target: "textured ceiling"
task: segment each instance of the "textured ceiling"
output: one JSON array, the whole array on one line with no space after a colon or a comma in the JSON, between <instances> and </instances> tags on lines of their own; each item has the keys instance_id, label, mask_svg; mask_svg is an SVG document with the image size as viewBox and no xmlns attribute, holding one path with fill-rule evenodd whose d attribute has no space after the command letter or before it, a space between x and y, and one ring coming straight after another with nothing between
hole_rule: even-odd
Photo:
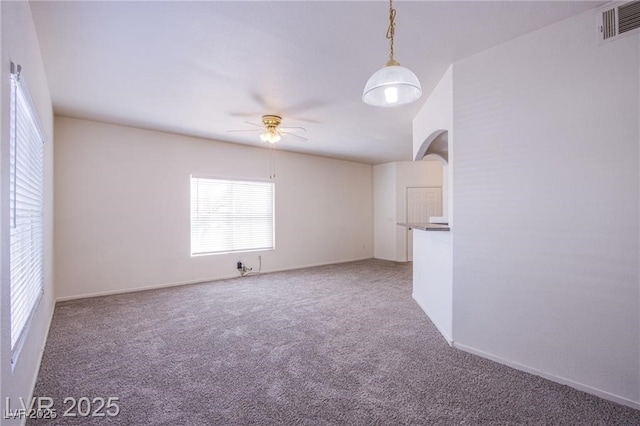
<instances>
[{"instance_id":1,"label":"textured ceiling","mask_svg":"<svg viewBox=\"0 0 640 426\"><path fill-rule=\"evenodd\" d=\"M385 37L388 21L388 3L383 1L213 2L118 2L85 2L31 1L31 6L56 113L64 115L264 147L257 133L231 133L227 130L253 128L244 121L258 123L263 114L282 114L284 126L303 126L308 142L286 137L278 144L281 149L372 163L412 159L411 123L414 116L452 62L604 3L584 1L419 2L397 1L395 59L415 72L423 85L423 96L417 103L393 109L374 108L361 103L362 90L368 77L387 61L389 44Z\"/></svg>"}]
</instances>

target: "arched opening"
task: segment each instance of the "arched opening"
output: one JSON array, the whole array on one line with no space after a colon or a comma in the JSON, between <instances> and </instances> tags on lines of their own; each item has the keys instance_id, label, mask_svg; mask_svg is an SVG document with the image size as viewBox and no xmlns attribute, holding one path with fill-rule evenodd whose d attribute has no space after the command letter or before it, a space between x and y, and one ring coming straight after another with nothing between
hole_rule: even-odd
<instances>
[{"instance_id":1,"label":"arched opening","mask_svg":"<svg viewBox=\"0 0 640 426\"><path fill-rule=\"evenodd\" d=\"M442 215L431 219L432 223L449 223L450 218L449 203L449 131L445 129L439 129L432 132L424 141L416 153L415 161L428 160L437 159L442 165Z\"/></svg>"},{"instance_id":2,"label":"arched opening","mask_svg":"<svg viewBox=\"0 0 640 426\"><path fill-rule=\"evenodd\" d=\"M439 159L443 165L447 165L449 161L449 145L448 130L440 129L430 134L421 145L417 152L414 160L418 161L421 160L427 156L431 156Z\"/></svg>"}]
</instances>

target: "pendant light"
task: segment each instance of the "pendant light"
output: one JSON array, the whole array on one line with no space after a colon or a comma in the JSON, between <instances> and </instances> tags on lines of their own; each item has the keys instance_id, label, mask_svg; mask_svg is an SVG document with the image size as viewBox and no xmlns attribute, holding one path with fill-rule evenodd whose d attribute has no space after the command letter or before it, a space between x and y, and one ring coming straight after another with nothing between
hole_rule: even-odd
<instances>
[{"instance_id":1,"label":"pendant light","mask_svg":"<svg viewBox=\"0 0 640 426\"><path fill-rule=\"evenodd\" d=\"M390 41L390 50L389 59L383 68L377 71L370 77L365 86L362 98L363 102L369 105L381 107L393 107L411 103L421 98L422 92L419 80L413 72L406 68L401 66L394 58L394 43L395 21L396 10L393 7L392 0L389 1L389 25L386 36Z\"/></svg>"}]
</instances>

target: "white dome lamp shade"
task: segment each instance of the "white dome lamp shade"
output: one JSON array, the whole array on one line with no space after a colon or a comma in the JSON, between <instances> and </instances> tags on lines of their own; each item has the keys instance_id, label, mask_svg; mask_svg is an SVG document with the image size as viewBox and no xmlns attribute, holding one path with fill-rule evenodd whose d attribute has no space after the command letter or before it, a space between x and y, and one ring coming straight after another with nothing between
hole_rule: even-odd
<instances>
[{"instance_id":1,"label":"white dome lamp shade","mask_svg":"<svg viewBox=\"0 0 640 426\"><path fill-rule=\"evenodd\" d=\"M380 107L394 107L410 103L417 100L421 97L422 93L420 82L415 74L407 68L401 66L394 58L394 48L395 16L396 12L392 5L392 0L390 0L389 18L390 22L386 37L390 40L390 52L389 59L383 68L377 71L370 77L365 86L362 97L363 102L369 105Z\"/></svg>"},{"instance_id":2,"label":"white dome lamp shade","mask_svg":"<svg viewBox=\"0 0 640 426\"><path fill-rule=\"evenodd\" d=\"M419 99L422 94L420 83L415 74L407 68L401 66L394 60L389 60L386 66L374 73L366 83L362 98L363 102L369 105L381 107L394 107L410 103Z\"/></svg>"}]
</instances>

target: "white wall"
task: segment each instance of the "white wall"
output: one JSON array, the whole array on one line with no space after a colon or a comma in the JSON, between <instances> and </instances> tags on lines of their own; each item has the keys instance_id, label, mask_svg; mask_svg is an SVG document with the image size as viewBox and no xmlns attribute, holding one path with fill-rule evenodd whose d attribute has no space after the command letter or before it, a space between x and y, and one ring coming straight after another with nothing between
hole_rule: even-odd
<instances>
[{"instance_id":1,"label":"white wall","mask_svg":"<svg viewBox=\"0 0 640 426\"><path fill-rule=\"evenodd\" d=\"M445 231L429 231L415 230L413 236L414 257L413 268L413 288L412 297L429 317L449 344L453 344L452 315L452 233ZM420 259L415 257L415 253L421 253Z\"/></svg>"},{"instance_id":2,"label":"white wall","mask_svg":"<svg viewBox=\"0 0 640 426\"><path fill-rule=\"evenodd\" d=\"M454 63L454 96L455 162L454 185L455 228L453 233L454 337L457 346L636 407L640 407L639 258L639 36L632 36L599 46L596 41L594 11L590 11Z\"/></svg>"},{"instance_id":3,"label":"white wall","mask_svg":"<svg viewBox=\"0 0 640 426\"><path fill-rule=\"evenodd\" d=\"M373 256L372 167L364 164L276 151L276 249L271 251L190 257L190 174L230 178L266 180L269 176L269 150L63 117L56 117L56 212L56 280L59 298L70 298L227 277L237 276L236 262L239 258L253 268L258 268L257 256L262 255L263 272L368 258Z\"/></svg>"},{"instance_id":4,"label":"white wall","mask_svg":"<svg viewBox=\"0 0 640 426\"><path fill-rule=\"evenodd\" d=\"M373 175L374 197L373 207L374 221L374 257L378 259L390 260L395 261L396 257L396 239L397 207L396 202L397 184L396 186L397 163L393 162L373 166Z\"/></svg>"},{"instance_id":5,"label":"white wall","mask_svg":"<svg viewBox=\"0 0 640 426\"><path fill-rule=\"evenodd\" d=\"M0 110L1 114L0 153L1 170L0 179L0 251L1 255L0 266L1 281L0 314L0 396L3 414L8 397L14 409L19 406L19 398L29 399L33 390L54 306L53 269L53 126L53 118L50 95L29 6L27 2L0 2L1 55L0 66ZM44 295L31 322L27 336L15 366L11 367L10 311L9 266L9 224L8 217L9 194L8 190L9 170L9 143L10 65L11 59L22 66L22 75L29 90L46 135L44 158L44 179L45 183L44 206ZM20 424L21 420L3 420L2 424Z\"/></svg>"},{"instance_id":6,"label":"white wall","mask_svg":"<svg viewBox=\"0 0 640 426\"><path fill-rule=\"evenodd\" d=\"M403 161L380 164L373 167L374 185L374 258L402 262L407 262L407 228L396 224L406 222L406 195L408 187L442 187L443 176L442 165L437 161Z\"/></svg>"},{"instance_id":7,"label":"white wall","mask_svg":"<svg viewBox=\"0 0 640 426\"><path fill-rule=\"evenodd\" d=\"M453 123L453 66L450 66L445 72L435 88L428 98L424 105L416 115L412 123L413 137L413 159L419 160L422 158L416 158L419 151L425 141L438 130L446 130L451 131Z\"/></svg>"}]
</instances>

